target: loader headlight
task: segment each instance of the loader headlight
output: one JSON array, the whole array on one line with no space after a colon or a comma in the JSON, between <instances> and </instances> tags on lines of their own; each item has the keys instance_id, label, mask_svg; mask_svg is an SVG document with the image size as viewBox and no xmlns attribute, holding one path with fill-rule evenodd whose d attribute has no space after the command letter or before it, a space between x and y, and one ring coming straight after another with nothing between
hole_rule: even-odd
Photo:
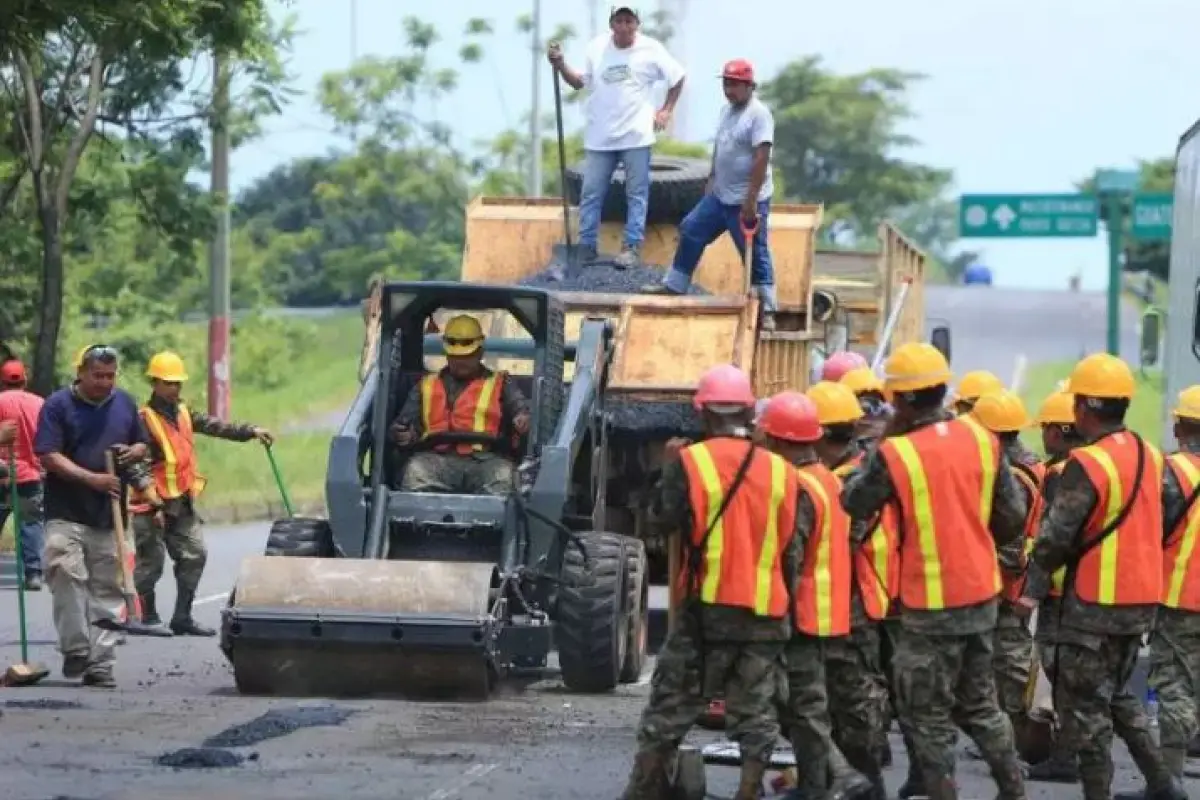
<instances>
[{"instance_id":1,"label":"loader headlight","mask_svg":"<svg viewBox=\"0 0 1200 800\"><path fill-rule=\"evenodd\" d=\"M831 318L837 309L837 299L835 295L829 291L817 289L813 291L810 314L811 321L819 323L825 322Z\"/></svg>"}]
</instances>

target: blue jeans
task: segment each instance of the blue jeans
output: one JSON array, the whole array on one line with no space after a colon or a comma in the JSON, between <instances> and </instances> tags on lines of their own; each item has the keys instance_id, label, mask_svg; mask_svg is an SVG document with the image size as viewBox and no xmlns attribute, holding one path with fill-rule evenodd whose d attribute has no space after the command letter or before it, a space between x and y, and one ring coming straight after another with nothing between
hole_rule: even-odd
<instances>
[{"instance_id":1,"label":"blue jeans","mask_svg":"<svg viewBox=\"0 0 1200 800\"><path fill-rule=\"evenodd\" d=\"M706 194L679 225L679 241L672 266L664 278L664 284L673 292L686 293L704 250L724 233L728 232L738 252L740 262L744 255L745 244L740 222L741 206L723 204L713 194ZM757 288L764 312L776 311L773 269L768 243L768 230L769 200L757 203L758 227L753 240L751 262L751 284Z\"/></svg>"},{"instance_id":2,"label":"blue jeans","mask_svg":"<svg viewBox=\"0 0 1200 800\"><path fill-rule=\"evenodd\" d=\"M42 573L42 553L44 541L43 520L43 488L41 482L29 482L16 485L20 507L20 542L26 575ZM0 488L5 495L0 499L0 529L6 523L11 513L9 497L10 487L3 484Z\"/></svg>"},{"instance_id":3,"label":"blue jeans","mask_svg":"<svg viewBox=\"0 0 1200 800\"><path fill-rule=\"evenodd\" d=\"M587 150L585 159L579 211L579 243L593 249L597 247L602 207L618 162L624 164L627 213L624 235L625 247L639 248L644 240L650 182L651 147L647 146L625 150L605 151Z\"/></svg>"}]
</instances>

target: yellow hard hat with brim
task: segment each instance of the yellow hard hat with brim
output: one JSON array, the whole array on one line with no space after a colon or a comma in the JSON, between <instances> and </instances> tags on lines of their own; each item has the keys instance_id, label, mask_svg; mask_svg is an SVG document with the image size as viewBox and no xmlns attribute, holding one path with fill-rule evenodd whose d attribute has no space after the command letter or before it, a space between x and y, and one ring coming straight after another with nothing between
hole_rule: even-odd
<instances>
[{"instance_id":1,"label":"yellow hard hat with brim","mask_svg":"<svg viewBox=\"0 0 1200 800\"><path fill-rule=\"evenodd\" d=\"M146 376L150 378L168 382L183 382L189 380L182 358L177 354L170 351L163 351L152 356L147 367Z\"/></svg>"},{"instance_id":2,"label":"yellow hard hat with brim","mask_svg":"<svg viewBox=\"0 0 1200 800\"><path fill-rule=\"evenodd\" d=\"M1192 421L1200 422L1200 385L1192 385L1179 393L1177 405L1172 413L1178 419L1186 419Z\"/></svg>"},{"instance_id":3,"label":"yellow hard hat with brim","mask_svg":"<svg viewBox=\"0 0 1200 800\"><path fill-rule=\"evenodd\" d=\"M1121 359L1108 353L1096 353L1083 358L1074 368L1068 380L1067 390L1072 394L1101 399L1131 399L1136 391L1136 380L1128 364Z\"/></svg>"},{"instance_id":4,"label":"yellow hard hat with brim","mask_svg":"<svg viewBox=\"0 0 1200 800\"><path fill-rule=\"evenodd\" d=\"M443 340L445 353L449 356L468 356L478 351L483 345L485 338L480 323L474 316L467 314L462 314L449 319L443 332Z\"/></svg>"},{"instance_id":5,"label":"yellow hard hat with brim","mask_svg":"<svg viewBox=\"0 0 1200 800\"><path fill-rule=\"evenodd\" d=\"M1007 390L981 395L970 413L987 429L998 434L1015 433L1029 426L1030 420L1024 404L1018 395Z\"/></svg>"}]
</instances>

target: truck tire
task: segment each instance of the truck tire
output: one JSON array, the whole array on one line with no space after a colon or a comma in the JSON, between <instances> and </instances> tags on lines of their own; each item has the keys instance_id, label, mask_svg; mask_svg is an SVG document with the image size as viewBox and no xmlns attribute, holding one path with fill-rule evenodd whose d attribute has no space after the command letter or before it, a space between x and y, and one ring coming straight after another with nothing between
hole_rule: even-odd
<instances>
[{"instance_id":1,"label":"truck tire","mask_svg":"<svg viewBox=\"0 0 1200 800\"><path fill-rule=\"evenodd\" d=\"M276 520L271 527L264 552L265 556L324 558L332 558L335 554L331 527L328 520L315 518L294 517L285 519Z\"/></svg>"},{"instance_id":2,"label":"truck tire","mask_svg":"<svg viewBox=\"0 0 1200 800\"><path fill-rule=\"evenodd\" d=\"M651 159L650 184L646 224L678 225L704 195L711 166L708 160L653 155ZM627 214L624 168L619 166L614 173L601 210L601 222L625 223ZM584 164L582 162L566 170L566 186L568 201L578 207L582 193Z\"/></svg>"},{"instance_id":3,"label":"truck tire","mask_svg":"<svg viewBox=\"0 0 1200 800\"><path fill-rule=\"evenodd\" d=\"M649 586L648 561L644 541L633 538L625 538L626 560L626 608L629 619L627 644L619 682L626 683L636 683L641 677L648 656L649 608Z\"/></svg>"},{"instance_id":4,"label":"truck tire","mask_svg":"<svg viewBox=\"0 0 1200 800\"><path fill-rule=\"evenodd\" d=\"M557 601L554 633L563 681L569 691L588 693L611 692L619 683L628 643L629 616L625 607L627 602L626 569L627 554L625 537L609 533L589 532L578 535L587 552L588 564L577 546L568 543L563 557L562 584Z\"/></svg>"}]
</instances>

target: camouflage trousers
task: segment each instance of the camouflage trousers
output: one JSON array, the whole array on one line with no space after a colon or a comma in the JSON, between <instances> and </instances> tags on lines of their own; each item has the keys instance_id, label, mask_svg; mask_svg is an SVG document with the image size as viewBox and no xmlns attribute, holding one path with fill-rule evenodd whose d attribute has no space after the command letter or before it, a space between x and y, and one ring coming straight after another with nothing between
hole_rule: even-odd
<instances>
[{"instance_id":1,"label":"camouflage trousers","mask_svg":"<svg viewBox=\"0 0 1200 800\"><path fill-rule=\"evenodd\" d=\"M650 698L641 716L637 731L638 750L664 753L675 750L715 696L724 697L728 737L739 744L744 760L766 762L774 749L780 731L774 705L779 685L784 641L713 641L705 636L702 649L698 625L686 615L681 615L680 620L670 632L660 653L652 676Z\"/></svg>"},{"instance_id":2,"label":"camouflage trousers","mask_svg":"<svg viewBox=\"0 0 1200 800\"><path fill-rule=\"evenodd\" d=\"M794 634L785 649L786 675L786 698L780 707L780 722L793 747L799 774L798 790L802 796L820 797L824 795L832 778L849 770L846 758L833 742L826 664L830 647L846 649L849 645L840 639L814 637L804 634Z\"/></svg>"},{"instance_id":3,"label":"camouflage trousers","mask_svg":"<svg viewBox=\"0 0 1200 800\"><path fill-rule=\"evenodd\" d=\"M1030 677L1033 655L1033 638L1027 618L1018 615L1010 603L1001 602L998 611L998 622L994 637L994 668L997 697L1000 708L1012 719L1021 719L1025 712L1025 695Z\"/></svg>"},{"instance_id":4,"label":"camouflage trousers","mask_svg":"<svg viewBox=\"0 0 1200 800\"><path fill-rule=\"evenodd\" d=\"M882 769L879 759L881 742L886 742L885 719L890 721L887 684L882 675L879 632L877 622L854 626L848 637L827 640L825 648L826 682L833 740L852 767L867 776L878 775Z\"/></svg>"},{"instance_id":5,"label":"camouflage trousers","mask_svg":"<svg viewBox=\"0 0 1200 800\"><path fill-rule=\"evenodd\" d=\"M426 492L468 494L507 495L513 492L516 486L516 467L510 459L497 454L484 452L469 454L422 452L412 456L406 466L400 489L407 492Z\"/></svg>"},{"instance_id":6,"label":"camouflage trousers","mask_svg":"<svg viewBox=\"0 0 1200 800\"><path fill-rule=\"evenodd\" d=\"M1111 754L1114 732L1123 739L1133 759L1145 777L1151 791L1161 790L1170 784L1171 777L1152 738L1141 702L1125 688L1134 671L1141 643L1141 635L1116 635L1094 634L1058 642L1052 670L1048 675L1054 684L1054 699L1065 747L1077 753L1084 800L1109 800L1114 767Z\"/></svg>"},{"instance_id":7,"label":"camouflage trousers","mask_svg":"<svg viewBox=\"0 0 1200 800\"><path fill-rule=\"evenodd\" d=\"M1162 609L1150 640L1150 662L1149 685L1156 691L1159 703L1160 737L1163 754L1173 772L1176 765L1171 763L1172 759L1180 762L1185 759L1188 744L1198 731L1197 718L1197 698L1200 694L1200 613Z\"/></svg>"},{"instance_id":8,"label":"camouflage trousers","mask_svg":"<svg viewBox=\"0 0 1200 800\"><path fill-rule=\"evenodd\" d=\"M164 516L164 524L161 528L150 514L133 514L132 525L136 546L136 560L134 579L136 591L143 596L152 593L163 574L167 554L174 564L174 573L179 592L196 593L206 564L207 552L200 523L193 510L183 507L177 513Z\"/></svg>"},{"instance_id":9,"label":"camouflage trousers","mask_svg":"<svg viewBox=\"0 0 1200 800\"><path fill-rule=\"evenodd\" d=\"M1001 711L996 700L993 666L993 631L971 634L932 634L906 627L901 633L894 657L894 675L901 715L911 741L912 754L920 764L927 794L933 800L953 800L958 797L954 780L957 725L973 740L987 763L1003 800L1022 800L1025 796L1023 778L1016 753L1011 722Z\"/></svg>"}]
</instances>

